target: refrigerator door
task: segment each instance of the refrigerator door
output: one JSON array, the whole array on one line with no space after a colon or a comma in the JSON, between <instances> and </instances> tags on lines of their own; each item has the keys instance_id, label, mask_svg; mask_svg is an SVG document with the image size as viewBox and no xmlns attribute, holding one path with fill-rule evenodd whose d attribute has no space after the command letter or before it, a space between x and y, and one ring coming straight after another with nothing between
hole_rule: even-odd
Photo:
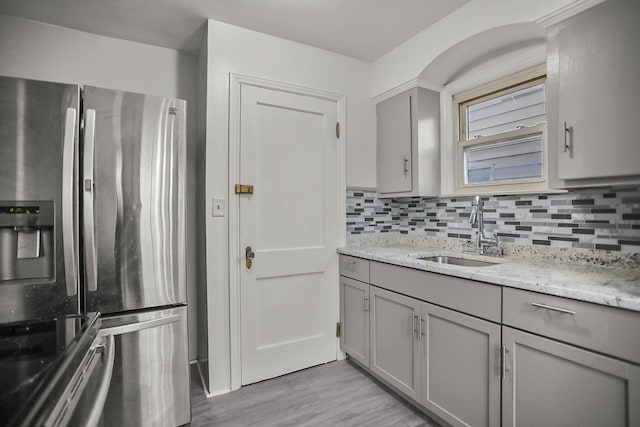
<instances>
[{"instance_id":1,"label":"refrigerator door","mask_svg":"<svg viewBox=\"0 0 640 427\"><path fill-rule=\"evenodd\" d=\"M104 427L115 426L119 427L136 426L173 427L190 422L190 387L187 334L186 305L170 309L146 312L103 319L103 335L113 334L115 339L115 360L110 387L103 413Z\"/></svg>"},{"instance_id":2,"label":"refrigerator door","mask_svg":"<svg viewBox=\"0 0 640 427\"><path fill-rule=\"evenodd\" d=\"M84 125L82 190L83 196L83 238L85 259L86 310L110 313L186 302L185 243L186 101L90 87L85 87L83 97Z\"/></svg>"},{"instance_id":3,"label":"refrigerator door","mask_svg":"<svg viewBox=\"0 0 640 427\"><path fill-rule=\"evenodd\" d=\"M12 78L0 77L0 323L50 317L78 313L78 209L77 168L75 162L78 156L79 102L79 86Z\"/></svg>"}]
</instances>

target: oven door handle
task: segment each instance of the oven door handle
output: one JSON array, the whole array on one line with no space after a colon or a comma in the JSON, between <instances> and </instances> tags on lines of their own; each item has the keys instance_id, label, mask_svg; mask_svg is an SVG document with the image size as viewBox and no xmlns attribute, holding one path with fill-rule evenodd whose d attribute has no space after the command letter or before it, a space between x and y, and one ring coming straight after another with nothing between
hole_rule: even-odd
<instances>
[{"instance_id":1,"label":"oven door handle","mask_svg":"<svg viewBox=\"0 0 640 427\"><path fill-rule=\"evenodd\" d=\"M104 337L107 342L102 346L104 350L103 371L101 377L100 384L95 399L94 404L86 421L86 427L96 427L100 423L110 386L112 377L115 360L115 340L113 335L108 335Z\"/></svg>"}]
</instances>

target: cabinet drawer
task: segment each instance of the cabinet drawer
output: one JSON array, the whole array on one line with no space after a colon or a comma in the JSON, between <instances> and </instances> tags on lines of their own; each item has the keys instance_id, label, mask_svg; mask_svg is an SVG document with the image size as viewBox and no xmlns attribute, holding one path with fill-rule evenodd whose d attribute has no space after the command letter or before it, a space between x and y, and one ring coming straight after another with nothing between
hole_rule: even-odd
<instances>
[{"instance_id":1,"label":"cabinet drawer","mask_svg":"<svg viewBox=\"0 0 640 427\"><path fill-rule=\"evenodd\" d=\"M419 299L489 320L497 323L501 322L501 290L500 286L408 268L385 264L377 262L371 262L370 272L371 276L371 284Z\"/></svg>"},{"instance_id":2,"label":"cabinet drawer","mask_svg":"<svg viewBox=\"0 0 640 427\"><path fill-rule=\"evenodd\" d=\"M369 281L369 260L343 255L339 255L339 271L340 275L368 283Z\"/></svg>"},{"instance_id":3,"label":"cabinet drawer","mask_svg":"<svg viewBox=\"0 0 640 427\"><path fill-rule=\"evenodd\" d=\"M504 287L503 292L503 324L521 329L634 362L640 364L640 313L636 312L527 291Z\"/></svg>"}]
</instances>

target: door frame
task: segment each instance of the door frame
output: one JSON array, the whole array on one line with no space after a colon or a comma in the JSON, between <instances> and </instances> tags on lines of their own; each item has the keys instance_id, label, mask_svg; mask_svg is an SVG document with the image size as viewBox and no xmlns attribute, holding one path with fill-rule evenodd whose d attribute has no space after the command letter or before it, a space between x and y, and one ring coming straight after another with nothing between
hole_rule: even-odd
<instances>
[{"instance_id":1,"label":"door frame","mask_svg":"<svg viewBox=\"0 0 640 427\"><path fill-rule=\"evenodd\" d=\"M241 388L241 299L240 278L242 263L240 245L239 197L235 196L234 185L240 182L240 138L241 86L251 86L302 95L330 101L336 104L338 121L340 125L340 135L337 143L341 145L337 149L338 185L336 193L338 210L337 214L339 227L338 246L343 246L346 241L346 200L345 196L346 184L346 145L347 141L346 106L346 96L339 94L286 83L273 81L234 73L229 74L229 124L228 177L228 210L229 286L230 360L231 391ZM335 293L334 297L339 301L339 284L336 279ZM338 359L340 354L339 338L336 338L336 355ZM339 303L334 314L336 323L339 322Z\"/></svg>"}]
</instances>

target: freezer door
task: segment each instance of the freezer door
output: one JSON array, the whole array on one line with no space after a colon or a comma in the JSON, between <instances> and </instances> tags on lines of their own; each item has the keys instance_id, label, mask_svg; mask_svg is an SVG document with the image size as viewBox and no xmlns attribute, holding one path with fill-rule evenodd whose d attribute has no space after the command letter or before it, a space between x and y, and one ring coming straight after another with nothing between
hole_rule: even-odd
<instances>
[{"instance_id":1,"label":"freezer door","mask_svg":"<svg viewBox=\"0 0 640 427\"><path fill-rule=\"evenodd\" d=\"M78 156L79 102L79 86L5 77L0 77L0 323L42 318L78 313L78 207L77 168L74 161Z\"/></svg>"},{"instance_id":2,"label":"freezer door","mask_svg":"<svg viewBox=\"0 0 640 427\"><path fill-rule=\"evenodd\" d=\"M104 427L114 426L121 427L136 426L173 427L190 422L190 387L188 355L186 305L170 309L103 319L103 335L114 334L115 342L115 361L112 376L112 380L103 413Z\"/></svg>"},{"instance_id":3,"label":"freezer door","mask_svg":"<svg viewBox=\"0 0 640 427\"><path fill-rule=\"evenodd\" d=\"M87 311L110 313L186 302L185 266L186 101L90 87L85 87L83 97L84 122L82 191L83 197L83 237Z\"/></svg>"}]
</instances>

